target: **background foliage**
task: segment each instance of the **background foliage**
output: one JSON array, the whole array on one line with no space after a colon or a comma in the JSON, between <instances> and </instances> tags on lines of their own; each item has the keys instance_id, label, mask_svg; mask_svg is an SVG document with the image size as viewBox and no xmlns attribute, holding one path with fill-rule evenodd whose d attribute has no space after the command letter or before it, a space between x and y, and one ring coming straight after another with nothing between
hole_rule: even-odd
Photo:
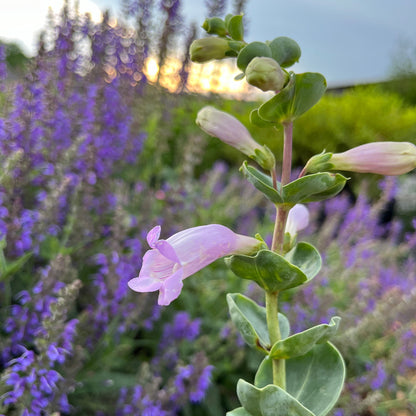
<instances>
[{"instance_id":1,"label":"background foliage","mask_svg":"<svg viewBox=\"0 0 416 416\"><path fill-rule=\"evenodd\" d=\"M0 313L2 325L0 343L0 412L9 415L87 414L102 415L220 415L237 406L234 387L239 376L250 379L261 357L245 348L228 319L224 293L245 291L255 297L257 288L237 279L220 261L186 280L183 294L168 311L157 306L153 295L130 293L125 283L138 273L146 246L145 235L152 226L161 223L163 237L187 227L210 223L221 223L245 235L259 232L270 241L272 221L260 195L239 175L240 155L203 134L193 122L199 109L208 103L239 117L257 139L264 136L266 145L281 154L281 131L250 128L247 116L256 103L228 100L218 96L186 93L188 63L184 50L195 32L190 26L185 40L178 44L180 1L125 1L125 19L114 25L108 15L100 25L65 8L40 41L37 56L21 65L22 76L6 61L7 49L1 48L0 135ZM336 345L342 350L348 365L348 379L336 415L415 414L416 328L414 324L415 309L416 181L412 175L397 181L386 180L374 188L375 178L325 204L312 204L312 223L305 236L324 253L325 267L319 278L321 284L291 291L283 302L292 321L301 329L327 321L335 313L344 318ZM295 163L299 168L310 156L323 150L340 151L365 142L380 140L416 141L416 106L401 94L397 84L361 87L330 93L295 125ZM169 51L164 45L182 44L182 63L177 91L173 93L148 80L142 68L149 53L157 54L162 73ZM224 12L225 2L207 2L208 16ZM242 11L245 2L234 2L234 11ZM160 32L150 30L158 15ZM134 22L135 31L126 22Z\"/></svg>"}]
</instances>

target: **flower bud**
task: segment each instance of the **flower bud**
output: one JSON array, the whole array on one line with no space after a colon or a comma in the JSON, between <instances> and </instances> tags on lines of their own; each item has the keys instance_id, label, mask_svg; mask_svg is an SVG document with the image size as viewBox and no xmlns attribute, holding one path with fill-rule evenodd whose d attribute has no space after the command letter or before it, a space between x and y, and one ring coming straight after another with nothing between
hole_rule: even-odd
<instances>
[{"instance_id":1,"label":"flower bud","mask_svg":"<svg viewBox=\"0 0 416 416\"><path fill-rule=\"evenodd\" d=\"M306 206L302 204L297 204L292 208L290 209L287 220L285 230L284 247L284 251L289 251L293 248L296 243L297 234L301 230L307 227L309 223L309 212Z\"/></svg>"},{"instance_id":2,"label":"flower bud","mask_svg":"<svg viewBox=\"0 0 416 416\"><path fill-rule=\"evenodd\" d=\"M227 40L223 38L213 37L208 37L193 41L190 47L190 57L193 62L203 63L212 60L217 59L219 60L228 57L227 52L232 51Z\"/></svg>"},{"instance_id":3,"label":"flower bud","mask_svg":"<svg viewBox=\"0 0 416 416\"><path fill-rule=\"evenodd\" d=\"M359 146L342 153L336 153L332 155L329 161L332 166L332 170L341 170L364 173L372 173L384 175L399 175L412 171L416 166L416 146L408 142L374 142Z\"/></svg>"},{"instance_id":4,"label":"flower bud","mask_svg":"<svg viewBox=\"0 0 416 416\"><path fill-rule=\"evenodd\" d=\"M202 26L202 27L206 32L210 34L214 34L220 36L225 36L227 35L227 31L225 22L220 18L218 17L213 17L205 20Z\"/></svg>"},{"instance_id":5,"label":"flower bud","mask_svg":"<svg viewBox=\"0 0 416 416\"><path fill-rule=\"evenodd\" d=\"M331 153L326 153L325 151L320 154L312 156L308 161L304 168L302 172L305 174L308 173L313 173L324 172L332 169L333 165L330 161L333 154Z\"/></svg>"},{"instance_id":6,"label":"flower bud","mask_svg":"<svg viewBox=\"0 0 416 416\"><path fill-rule=\"evenodd\" d=\"M264 91L279 91L284 87L288 80L288 75L273 58L266 57L254 57L248 65L245 72L247 81L251 85L255 86Z\"/></svg>"},{"instance_id":7,"label":"flower bud","mask_svg":"<svg viewBox=\"0 0 416 416\"><path fill-rule=\"evenodd\" d=\"M196 124L203 130L210 135L218 138L225 143L232 146L258 162L264 169L269 170L274 167L275 162L273 153L267 148L260 145L253 139L245 126L235 118L227 113L218 110L212 107L208 106L201 109L197 115Z\"/></svg>"},{"instance_id":8,"label":"flower bud","mask_svg":"<svg viewBox=\"0 0 416 416\"><path fill-rule=\"evenodd\" d=\"M295 237L299 231L307 227L309 223L309 212L306 206L302 204L296 204L289 212L286 224L285 232Z\"/></svg>"}]
</instances>

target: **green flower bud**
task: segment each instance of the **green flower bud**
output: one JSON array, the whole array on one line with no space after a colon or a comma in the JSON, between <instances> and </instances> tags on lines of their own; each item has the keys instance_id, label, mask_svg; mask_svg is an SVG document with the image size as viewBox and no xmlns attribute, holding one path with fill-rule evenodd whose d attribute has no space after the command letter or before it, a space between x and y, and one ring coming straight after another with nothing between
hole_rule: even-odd
<instances>
[{"instance_id":1,"label":"green flower bud","mask_svg":"<svg viewBox=\"0 0 416 416\"><path fill-rule=\"evenodd\" d=\"M210 34L214 34L220 36L225 36L227 35L227 31L225 22L220 18L216 17L212 17L214 18L209 18L205 20L202 26L202 27L206 32Z\"/></svg>"},{"instance_id":2,"label":"green flower bud","mask_svg":"<svg viewBox=\"0 0 416 416\"><path fill-rule=\"evenodd\" d=\"M333 169L334 165L330 161L333 154L331 153L325 153L325 151L320 154L312 156L308 161L303 170L303 174L309 173L309 174L313 173L324 172Z\"/></svg>"},{"instance_id":3,"label":"green flower bud","mask_svg":"<svg viewBox=\"0 0 416 416\"><path fill-rule=\"evenodd\" d=\"M254 57L248 65L245 72L247 81L251 85L255 86L264 91L280 91L286 84L289 78L288 74L286 73L274 59L267 57Z\"/></svg>"},{"instance_id":4,"label":"green flower bud","mask_svg":"<svg viewBox=\"0 0 416 416\"><path fill-rule=\"evenodd\" d=\"M218 59L218 60L223 59L229 56L228 54L232 51L230 48L227 40L223 38L213 37L208 37L193 41L190 47L190 57L193 62L203 63L211 60Z\"/></svg>"}]
</instances>

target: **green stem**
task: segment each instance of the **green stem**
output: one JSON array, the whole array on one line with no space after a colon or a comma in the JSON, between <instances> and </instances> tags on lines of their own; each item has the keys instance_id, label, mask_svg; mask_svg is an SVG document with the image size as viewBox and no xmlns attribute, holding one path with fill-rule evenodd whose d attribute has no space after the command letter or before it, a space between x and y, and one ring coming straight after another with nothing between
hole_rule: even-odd
<instances>
[{"instance_id":1,"label":"green stem","mask_svg":"<svg viewBox=\"0 0 416 416\"><path fill-rule=\"evenodd\" d=\"M273 345L281 339L281 335L278 318L278 292L266 292L266 306L267 324L271 345ZM283 255L284 251L284 241L287 218L290 208L284 204L276 204L276 217L271 250L275 252ZM290 182L292 157L292 146L293 122L287 122L283 124L284 130L284 143L282 167L282 174L281 181L282 187ZM273 383L285 390L286 388L286 382L285 359L273 360ZM273 182L274 179L272 174Z\"/></svg>"},{"instance_id":2,"label":"green stem","mask_svg":"<svg viewBox=\"0 0 416 416\"><path fill-rule=\"evenodd\" d=\"M277 341L281 340L281 336L278 318L278 292L266 292L266 310L267 322L270 340L273 346ZM272 366L273 370L273 384L278 386L285 390L286 388L285 360L273 360Z\"/></svg>"},{"instance_id":3,"label":"green stem","mask_svg":"<svg viewBox=\"0 0 416 416\"><path fill-rule=\"evenodd\" d=\"M288 216L289 208L282 204L280 205L276 205L276 213L275 224L272 241L271 250L280 254L283 254L283 249L285 230L287 218Z\"/></svg>"},{"instance_id":4,"label":"green stem","mask_svg":"<svg viewBox=\"0 0 416 416\"><path fill-rule=\"evenodd\" d=\"M283 186L290 182L291 169L292 159L292 148L293 126L293 122L283 122L284 132L284 146L283 151L282 172L282 176L281 181Z\"/></svg>"}]
</instances>

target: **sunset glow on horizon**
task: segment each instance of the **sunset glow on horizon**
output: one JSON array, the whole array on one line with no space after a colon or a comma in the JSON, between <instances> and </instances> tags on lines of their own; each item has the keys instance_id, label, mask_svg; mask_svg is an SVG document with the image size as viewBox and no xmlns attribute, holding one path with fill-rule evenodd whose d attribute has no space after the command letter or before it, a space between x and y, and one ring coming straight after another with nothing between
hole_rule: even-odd
<instances>
[{"instance_id":1,"label":"sunset glow on horizon","mask_svg":"<svg viewBox=\"0 0 416 416\"><path fill-rule=\"evenodd\" d=\"M189 92L200 93L210 93L222 94L233 98L248 99L254 98L258 95L258 91L243 81L237 81L233 79L239 72L234 62L230 61L216 62L215 61L202 64L191 63L190 67L188 80L186 88ZM169 58L163 68L159 78L159 84L170 91L176 92L180 82L179 73L182 63L179 59ZM144 72L149 81L154 83L157 82L159 69L156 58L151 57L146 60Z\"/></svg>"}]
</instances>

